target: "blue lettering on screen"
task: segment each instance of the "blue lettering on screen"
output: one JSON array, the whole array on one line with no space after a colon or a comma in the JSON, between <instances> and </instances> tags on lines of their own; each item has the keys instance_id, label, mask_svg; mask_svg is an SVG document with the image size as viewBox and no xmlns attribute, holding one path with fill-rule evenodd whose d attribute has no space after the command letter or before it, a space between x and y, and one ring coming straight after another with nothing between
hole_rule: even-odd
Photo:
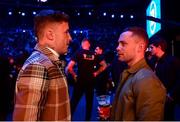
<instances>
[{"instance_id":1,"label":"blue lettering on screen","mask_svg":"<svg viewBox=\"0 0 180 122\"><path fill-rule=\"evenodd\" d=\"M160 0L152 0L148 6L146 10L146 16L149 16L154 18L161 19L161 5ZM149 38L159 31L161 28L161 23L160 23L150 20L147 19L146 22L146 28L148 35Z\"/></svg>"}]
</instances>

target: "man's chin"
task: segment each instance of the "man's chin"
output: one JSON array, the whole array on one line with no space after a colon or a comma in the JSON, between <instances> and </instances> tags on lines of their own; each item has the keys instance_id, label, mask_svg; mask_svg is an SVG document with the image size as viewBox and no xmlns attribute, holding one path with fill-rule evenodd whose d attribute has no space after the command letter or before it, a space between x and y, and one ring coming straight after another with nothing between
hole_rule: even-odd
<instances>
[{"instance_id":1,"label":"man's chin","mask_svg":"<svg viewBox=\"0 0 180 122\"><path fill-rule=\"evenodd\" d=\"M62 51L58 53L61 55L66 55L68 51Z\"/></svg>"},{"instance_id":2,"label":"man's chin","mask_svg":"<svg viewBox=\"0 0 180 122\"><path fill-rule=\"evenodd\" d=\"M118 58L119 61L124 61L123 58L119 57Z\"/></svg>"},{"instance_id":3,"label":"man's chin","mask_svg":"<svg viewBox=\"0 0 180 122\"><path fill-rule=\"evenodd\" d=\"M67 55L69 53L65 52L64 55Z\"/></svg>"},{"instance_id":4,"label":"man's chin","mask_svg":"<svg viewBox=\"0 0 180 122\"><path fill-rule=\"evenodd\" d=\"M64 55L67 55L68 51L67 49L64 53Z\"/></svg>"}]
</instances>

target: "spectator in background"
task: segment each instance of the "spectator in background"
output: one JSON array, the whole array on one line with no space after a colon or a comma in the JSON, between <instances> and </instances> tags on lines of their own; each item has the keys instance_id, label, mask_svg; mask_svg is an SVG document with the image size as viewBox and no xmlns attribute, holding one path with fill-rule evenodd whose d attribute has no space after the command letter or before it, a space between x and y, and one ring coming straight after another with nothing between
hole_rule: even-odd
<instances>
[{"instance_id":1,"label":"spectator in background","mask_svg":"<svg viewBox=\"0 0 180 122\"><path fill-rule=\"evenodd\" d=\"M71 39L69 32L68 16L64 13L59 11L49 10L43 10L34 18L34 25L35 33L37 37L37 44L34 49L34 50L30 56L25 62L19 73L16 84L16 91L15 106L13 114L13 120L18 121L22 120L27 121L52 121L69 120L71 119L69 98L68 89L63 67L63 61L58 57L67 53L67 49Z\"/></svg>"},{"instance_id":2,"label":"spectator in background","mask_svg":"<svg viewBox=\"0 0 180 122\"><path fill-rule=\"evenodd\" d=\"M90 120L91 118L91 114L93 105L94 87L95 77L99 75L106 67L106 65L105 63L101 61L102 62L97 61L94 52L90 50L90 45L91 47L90 40L89 40L85 38L85 39L82 40L81 45L82 48L76 52L72 58L71 59L66 69L67 69L66 71L71 74L74 79L76 83L75 83L73 92L71 100L71 111L72 115L73 115L78 104L80 100L83 95L83 93L85 93L86 103L86 116L85 120ZM101 65L99 69L96 72L94 68L94 66L98 63ZM78 67L77 75L76 73L73 68L74 68L75 64L77 64L77 69Z\"/></svg>"},{"instance_id":3,"label":"spectator in background","mask_svg":"<svg viewBox=\"0 0 180 122\"><path fill-rule=\"evenodd\" d=\"M0 84L1 82L0 89L0 121L5 121L7 119L7 115L11 113L12 111L13 106L12 99L13 99L12 96L12 82L9 75L10 75L10 70L11 72L10 65L8 60L9 59L4 56L0 56Z\"/></svg>"},{"instance_id":4,"label":"spectator in background","mask_svg":"<svg viewBox=\"0 0 180 122\"><path fill-rule=\"evenodd\" d=\"M103 71L98 75L97 74L95 86L96 86L96 93L98 96L101 95L106 95L108 92L107 85L109 77L109 73L107 69L107 68ZM104 65L105 63L107 67L107 65L105 59L104 55L103 52L104 54L104 49L102 45L97 45L95 49L95 54L98 61L99 62L101 62L102 61ZM101 65L102 64L97 63L95 67L95 70L98 70Z\"/></svg>"},{"instance_id":5,"label":"spectator in background","mask_svg":"<svg viewBox=\"0 0 180 122\"><path fill-rule=\"evenodd\" d=\"M149 46L151 53L152 56L155 56L148 62L150 62L150 66L151 66L153 70L162 82L166 88L167 89L166 102L165 107L165 111L164 120L172 121L175 120L175 108L176 104L180 104L180 61L176 57L168 55L166 51L167 47L167 45L166 41L162 37L155 35L155 36L151 38Z\"/></svg>"},{"instance_id":6,"label":"spectator in background","mask_svg":"<svg viewBox=\"0 0 180 122\"><path fill-rule=\"evenodd\" d=\"M148 42L148 38L147 34L145 30L139 27L132 27L124 30L121 34L118 41L119 43L118 48L117 46L118 59L127 63L128 67L128 68L124 70L121 76L120 82L118 86L112 106L111 116L111 120L115 120L117 121L122 120L126 121L151 120L163 120L163 115L165 99L166 92L164 87L160 80L158 79L147 64L144 57Z\"/></svg>"}]
</instances>

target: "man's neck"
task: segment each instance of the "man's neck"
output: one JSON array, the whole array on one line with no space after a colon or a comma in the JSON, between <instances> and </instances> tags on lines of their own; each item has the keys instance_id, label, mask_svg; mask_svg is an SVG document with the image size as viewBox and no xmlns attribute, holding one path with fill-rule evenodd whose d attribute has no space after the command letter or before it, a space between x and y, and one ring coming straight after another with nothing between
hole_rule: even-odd
<instances>
[{"instance_id":1,"label":"man's neck","mask_svg":"<svg viewBox=\"0 0 180 122\"><path fill-rule=\"evenodd\" d=\"M59 57L59 55L56 51L49 47L47 47L52 53L58 57Z\"/></svg>"},{"instance_id":2,"label":"man's neck","mask_svg":"<svg viewBox=\"0 0 180 122\"><path fill-rule=\"evenodd\" d=\"M81 49L88 50L90 49L88 47L84 47Z\"/></svg>"},{"instance_id":3,"label":"man's neck","mask_svg":"<svg viewBox=\"0 0 180 122\"><path fill-rule=\"evenodd\" d=\"M163 56L165 52L161 51L157 54L157 58L159 58L159 59Z\"/></svg>"},{"instance_id":4,"label":"man's neck","mask_svg":"<svg viewBox=\"0 0 180 122\"><path fill-rule=\"evenodd\" d=\"M140 56L138 57L137 57L132 61L128 63L126 64L128 64L128 68L130 68L138 62L144 58L144 56Z\"/></svg>"}]
</instances>

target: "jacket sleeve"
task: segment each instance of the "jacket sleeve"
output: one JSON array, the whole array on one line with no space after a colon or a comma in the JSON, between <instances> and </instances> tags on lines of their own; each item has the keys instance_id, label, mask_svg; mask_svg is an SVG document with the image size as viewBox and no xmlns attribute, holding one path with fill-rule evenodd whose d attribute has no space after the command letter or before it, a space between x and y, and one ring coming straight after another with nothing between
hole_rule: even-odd
<instances>
[{"instance_id":1,"label":"jacket sleeve","mask_svg":"<svg viewBox=\"0 0 180 122\"><path fill-rule=\"evenodd\" d=\"M171 70L170 70L172 75L171 76L173 80L172 80L168 82L172 83L171 88L169 90L169 94L173 99L175 102L176 103L180 104L180 60L178 58L174 58L172 64L171 68L173 69Z\"/></svg>"},{"instance_id":2,"label":"jacket sleeve","mask_svg":"<svg viewBox=\"0 0 180 122\"><path fill-rule=\"evenodd\" d=\"M43 103L45 103L46 96L48 89L47 75L47 71L45 67L38 64L29 64L25 69L20 71L17 81L16 86L16 87L15 106L13 114L13 120L18 121L16 120L21 120L32 121L39 120L41 110L44 108Z\"/></svg>"},{"instance_id":3,"label":"jacket sleeve","mask_svg":"<svg viewBox=\"0 0 180 122\"><path fill-rule=\"evenodd\" d=\"M164 107L166 95L166 91L160 80L154 75L146 75L144 76L145 77L137 78L138 82L137 81L133 88L134 90L134 94L136 99L135 100L136 106L135 104L136 119L139 120L144 120L142 121L149 120L154 120L158 121L159 120L163 120Z\"/></svg>"}]
</instances>

